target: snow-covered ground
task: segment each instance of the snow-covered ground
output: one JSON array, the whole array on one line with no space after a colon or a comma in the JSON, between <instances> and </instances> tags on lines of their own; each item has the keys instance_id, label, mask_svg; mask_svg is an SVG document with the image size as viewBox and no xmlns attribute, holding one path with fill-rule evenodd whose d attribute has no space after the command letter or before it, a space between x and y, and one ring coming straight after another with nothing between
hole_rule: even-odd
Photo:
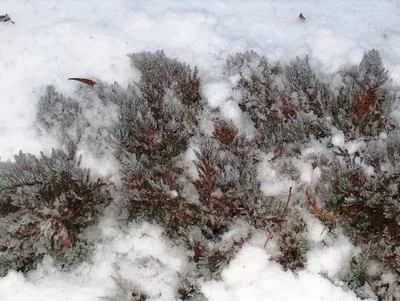
<instances>
[{"instance_id":1,"label":"snow-covered ground","mask_svg":"<svg viewBox=\"0 0 400 301\"><path fill-rule=\"evenodd\" d=\"M235 110L229 105L230 87L222 76L222 67L228 55L252 49L272 61L289 61L298 56L310 55L310 64L319 72L330 75L344 66L359 63L364 52L373 48L378 49L390 76L396 83L400 83L400 2L396 0L376 1L295 1L272 0L268 1L227 1L205 0L200 1L70 0L51 1L47 0L1 0L0 15L9 14L14 23L0 23L0 84L1 90L0 113L0 155L2 160L10 159L20 150L36 154L43 150L48 151L57 143L50 137L39 139L33 125L37 103L46 85L53 84L57 90L67 95L73 95L77 86L76 82L66 81L70 77L83 77L118 83L125 86L139 75L130 67L128 53L164 49L166 55L199 67L203 94L213 106L219 106L225 115L234 118ZM108 219L102 222L104 242L98 246L92 265L85 264L70 273L57 272L48 257L39 268L26 276L12 272L0 280L0 301L32 300L53 301L69 300L90 301L112 294L115 284L111 277L117 268L128 279L133 279L152 292L149 296L153 300L174 300L173 289L177 275L185 262L180 250L162 239L160 229L149 225L135 225L127 232L123 232ZM329 248L310 251L307 269L296 275L289 271L285 272L276 264L270 261L262 243L245 246L222 274L223 282L207 282L202 285L203 294L210 300L358 300L354 293L344 291L320 273L334 279L348 264L354 248L343 236ZM323 226L316 222L314 239L319 240ZM150 259L145 266L134 264ZM299 12L304 14L305 22L298 18Z\"/></svg>"}]
</instances>

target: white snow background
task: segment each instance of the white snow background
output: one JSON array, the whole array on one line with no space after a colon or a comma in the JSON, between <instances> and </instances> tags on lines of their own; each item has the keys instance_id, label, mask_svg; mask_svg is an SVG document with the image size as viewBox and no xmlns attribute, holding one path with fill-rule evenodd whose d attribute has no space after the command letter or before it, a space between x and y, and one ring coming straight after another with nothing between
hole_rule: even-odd
<instances>
[{"instance_id":1,"label":"white snow background","mask_svg":"<svg viewBox=\"0 0 400 301\"><path fill-rule=\"evenodd\" d=\"M125 86L138 76L131 67L127 53L163 49L168 56L199 67L203 95L213 107L220 107L224 116L230 119L238 118L237 106L229 101L232 85L222 77L222 68L228 55L252 49L271 60L288 62L298 56L309 55L312 67L322 74L332 74L342 67L359 63L364 52L374 48L379 52L393 82L400 83L400 2L395 0L302 1L298 0L221 1L213 0L191 1L155 0L0 0L0 15L8 13L15 23L0 23L0 155L2 160L12 159L19 150L36 154L42 151L49 152L57 143L50 137L39 139L33 126L37 103L46 85L53 84L59 92L72 97L79 83L66 80L70 77L83 77L118 83ZM150 300L175 300L176 277L186 262L181 250L162 238L161 229L147 224L134 226L127 232L121 231L111 219L104 219L101 224L104 242L98 245L92 264L84 264L75 270L67 273L58 272L52 265L50 258L45 258L43 264L26 276L12 271L0 280L0 301L65 301L93 301L113 293L115 284L111 277L116 269L147 292ZM333 301L358 300L354 293L344 291L326 278L336 279L347 266L355 249L347 239L339 236L328 248L311 250L308 255L307 269L295 275L291 271L284 272L279 265L269 260L268 250L262 249L265 237L254 240L244 247L223 273L221 282L207 282L202 285L202 292L210 301L259 300L328 300ZM318 221L309 220L311 240L320 241L323 227ZM92 170L107 174L114 166L100 169L97 161L89 160ZM312 181L318 177L310 169L303 171L303 181ZM271 186L284 179L274 178L265 166ZM303 23L298 17L300 11L306 17Z\"/></svg>"}]
</instances>

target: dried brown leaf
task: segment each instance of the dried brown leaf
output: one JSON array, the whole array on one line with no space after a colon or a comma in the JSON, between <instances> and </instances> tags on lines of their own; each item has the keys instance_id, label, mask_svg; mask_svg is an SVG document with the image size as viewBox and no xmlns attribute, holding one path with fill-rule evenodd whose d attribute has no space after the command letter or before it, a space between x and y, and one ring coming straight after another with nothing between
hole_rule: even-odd
<instances>
[{"instance_id":1,"label":"dried brown leaf","mask_svg":"<svg viewBox=\"0 0 400 301\"><path fill-rule=\"evenodd\" d=\"M79 81L88 85L92 87L96 84L96 82L92 80L84 78L68 78L68 80L72 80Z\"/></svg>"},{"instance_id":2,"label":"dried brown leaf","mask_svg":"<svg viewBox=\"0 0 400 301\"><path fill-rule=\"evenodd\" d=\"M4 14L6 15L0 15L0 22L10 22L14 24L14 22L13 22L8 14Z\"/></svg>"}]
</instances>

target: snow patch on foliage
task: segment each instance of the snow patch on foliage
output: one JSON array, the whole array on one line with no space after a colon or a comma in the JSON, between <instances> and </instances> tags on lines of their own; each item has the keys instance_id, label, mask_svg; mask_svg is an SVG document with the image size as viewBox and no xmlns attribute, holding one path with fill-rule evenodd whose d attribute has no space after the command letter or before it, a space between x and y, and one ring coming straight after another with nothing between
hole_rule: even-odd
<instances>
[{"instance_id":1,"label":"snow patch on foliage","mask_svg":"<svg viewBox=\"0 0 400 301\"><path fill-rule=\"evenodd\" d=\"M267 196L277 196L288 192L288 187L291 187L295 185L295 181L286 179L279 174L273 167L270 161L273 157L272 153L267 154L261 154L262 161L259 163L257 177L260 182L261 187L260 188L263 193Z\"/></svg>"},{"instance_id":2,"label":"snow patch on foliage","mask_svg":"<svg viewBox=\"0 0 400 301\"><path fill-rule=\"evenodd\" d=\"M338 280L345 275L347 271L353 254L354 254L355 248L350 242L347 238L341 235L332 245L311 250L307 255L307 270L313 273L319 274L325 274L331 279Z\"/></svg>"},{"instance_id":3,"label":"snow patch on foliage","mask_svg":"<svg viewBox=\"0 0 400 301\"><path fill-rule=\"evenodd\" d=\"M222 273L222 281L212 281L203 283L202 287L202 291L206 298L210 301L224 300L228 301L249 300L260 301L270 297L276 300L294 300L305 301L309 300L344 301L352 301L359 300L354 293L345 292L342 288L335 286L327 279L317 273L306 271L301 271L296 275L289 271L284 271L277 263L270 261L270 257L264 249L252 246L244 246L230 264Z\"/></svg>"}]
</instances>

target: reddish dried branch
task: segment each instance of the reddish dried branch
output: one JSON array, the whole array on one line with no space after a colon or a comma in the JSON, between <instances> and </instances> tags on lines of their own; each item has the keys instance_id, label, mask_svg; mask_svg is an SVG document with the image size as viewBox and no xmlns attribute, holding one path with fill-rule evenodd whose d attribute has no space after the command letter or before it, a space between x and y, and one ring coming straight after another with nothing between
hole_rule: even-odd
<instances>
[{"instance_id":1,"label":"reddish dried branch","mask_svg":"<svg viewBox=\"0 0 400 301\"><path fill-rule=\"evenodd\" d=\"M266 246L269 240L272 238L273 234L271 231L267 230L269 233L269 235L266 240L264 244L264 248L266 248Z\"/></svg>"},{"instance_id":2,"label":"reddish dried branch","mask_svg":"<svg viewBox=\"0 0 400 301\"><path fill-rule=\"evenodd\" d=\"M165 171L162 175L162 176L164 180L167 184L170 190L174 190L174 186L173 175L171 171L172 170L169 170Z\"/></svg>"},{"instance_id":3,"label":"reddish dried branch","mask_svg":"<svg viewBox=\"0 0 400 301\"><path fill-rule=\"evenodd\" d=\"M281 98L282 98L283 105L282 114L287 118L292 118L296 117L297 114L291 103L286 98L282 96Z\"/></svg>"},{"instance_id":4,"label":"reddish dried branch","mask_svg":"<svg viewBox=\"0 0 400 301\"><path fill-rule=\"evenodd\" d=\"M385 118L382 117L382 120L386 134L387 135L389 135L389 129Z\"/></svg>"},{"instance_id":5,"label":"reddish dried branch","mask_svg":"<svg viewBox=\"0 0 400 301\"><path fill-rule=\"evenodd\" d=\"M288 205L290 201L292 189L292 187L290 187L287 201L285 205L285 207L280 217L276 217L264 218L264 220L268 221L281 225L284 221L285 220L284 217L288 207ZM268 230L266 230L270 233L264 245L264 249L272 235L272 233Z\"/></svg>"},{"instance_id":6,"label":"reddish dried branch","mask_svg":"<svg viewBox=\"0 0 400 301\"><path fill-rule=\"evenodd\" d=\"M42 182L38 181L28 181L24 183L19 183L13 184L0 190L1 191L8 189L13 189L21 187L30 186L39 185L37 184L42 184Z\"/></svg>"},{"instance_id":7,"label":"reddish dried branch","mask_svg":"<svg viewBox=\"0 0 400 301\"><path fill-rule=\"evenodd\" d=\"M222 121L218 123L217 123L215 127L215 129L213 133L214 137L216 138L221 142L227 145L228 145L232 144L238 133L238 132L237 128L233 125L231 125L226 122Z\"/></svg>"},{"instance_id":8,"label":"reddish dried branch","mask_svg":"<svg viewBox=\"0 0 400 301\"><path fill-rule=\"evenodd\" d=\"M290 187L289 192L288 198L284 209L281 216L283 218L285 214L288 207L288 205L290 201L292 189L292 187Z\"/></svg>"},{"instance_id":9,"label":"reddish dried branch","mask_svg":"<svg viewBox=\"0 0 400 301\"><path fill-rule=\"evenodd\" d=\"M370 109L370 107L374 105L374 101L376 97L375 94L376 89L373 87L368 87L366 91L363 94L360 106L360 108L359 112L360 116L358 117L361 117L367 114Z\"/></svg>"},{"instance_id":10,"label":"reddish dried branch","mask_svg":"<svg viewBox=\"0 0 400 301\"><path fill-rule=\"evenodd\" d=\"M331 222L337 219L338 217L339 216L333 215L328 215L321 212L318 208L315 202L311 200L309 189L309 187L307 187L306 190L306 195L308 203L310 204L315 214L322 218L327 220Z\"/></svg>"},{"instance_id":11,"label":"reddish dried branch","mask_svg":"<svg viewBox=\"0 0 400 301\"><path fill-rule=\"evenodd\" d=\"M209 209L212 210L213 208L213 198L212 193L214 189L216 180L215 178L213 169L209 158L203 158L202 163L202 167L197 167L197 170L200 175L200 180L197 181L197 185L198 190L200 190L202 197L204 203L208 205Z\"/></svg>"}]
</instances>

